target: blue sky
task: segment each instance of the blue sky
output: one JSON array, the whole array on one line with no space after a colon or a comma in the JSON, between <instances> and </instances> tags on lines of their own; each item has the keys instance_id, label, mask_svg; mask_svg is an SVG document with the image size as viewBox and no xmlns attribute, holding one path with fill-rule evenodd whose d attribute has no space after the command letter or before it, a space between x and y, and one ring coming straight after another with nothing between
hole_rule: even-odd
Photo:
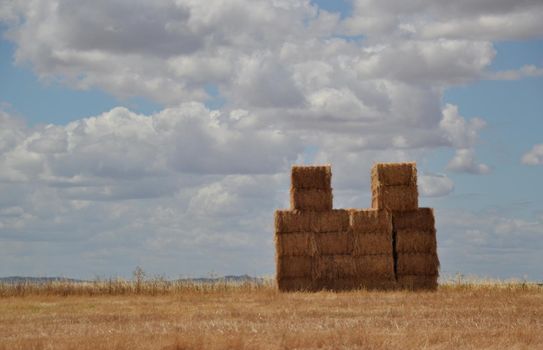
<instances>
[{"instance_id":1,"label":"blue sky","mask_svg":"<svg viewBox=\"0 0 543 350\"><path fill-rule=\"evenodd\" d=\"M542 280L543 190L538 181L543 177L543 27L540 23L543 7L539 1L527 1L517 6L480 0L450 4L444 2L390 1L214 1L206 7L192 1L161 1L154 4L137 1L130 7L123 1L84 3L60 1L56 7L45 1L13 1L0 8L2 35L0 49L0 275L129 276L136 264L155 274L203 276L210 273L271 275L273 271L272 210L287 205L289 165L302 162L331 162L334 172L335 206L369 207L369 169L374 161L417 160L422 205L436 207L442 273Z\"/></svg>"}]
</instances>

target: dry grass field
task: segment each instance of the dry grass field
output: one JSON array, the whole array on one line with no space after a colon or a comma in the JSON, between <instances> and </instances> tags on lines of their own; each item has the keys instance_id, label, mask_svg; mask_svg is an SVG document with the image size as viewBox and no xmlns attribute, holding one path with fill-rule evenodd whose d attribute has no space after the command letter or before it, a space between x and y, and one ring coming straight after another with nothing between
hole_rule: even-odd
<instances>
[{"instance_id":1,"label":"dry grass field","mask_svg":"<svg viewBox=\"0 0 543 350\"><path fill-rule=\"evenodd\" d=\"M204 285L149 282L98 282L87 284L53 283L42 285L0 285L0 350L32 349L392 349L543 349L543 287L524 283L456 283L441 285L436 292L393 291L389 292L370 291L301 293L279 293L272 284L239 284L219 283Z\"/></svg>"}]
</instances>

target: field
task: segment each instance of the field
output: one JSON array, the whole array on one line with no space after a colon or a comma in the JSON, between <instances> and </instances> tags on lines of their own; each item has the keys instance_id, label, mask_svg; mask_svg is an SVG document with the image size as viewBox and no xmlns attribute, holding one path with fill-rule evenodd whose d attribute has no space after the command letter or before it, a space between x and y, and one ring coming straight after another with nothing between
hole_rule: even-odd
<instances>
[{"instance_id":1,"label":"field","mask_svg":"<svg viewBox=\"0 0 543 350\"><path fill-rule=\"evenodd\" d=\"M525 283L453 283L441 285L436 292L395 291L391 292L370 291L301 293L278 293L272 283L255 283L173 284L165 282L115 282L110 281L86 284L54 283L43 285L0 285L0 349L279 349L481 349L543 349L543 287Z\"/></svg>"}]
</instances>

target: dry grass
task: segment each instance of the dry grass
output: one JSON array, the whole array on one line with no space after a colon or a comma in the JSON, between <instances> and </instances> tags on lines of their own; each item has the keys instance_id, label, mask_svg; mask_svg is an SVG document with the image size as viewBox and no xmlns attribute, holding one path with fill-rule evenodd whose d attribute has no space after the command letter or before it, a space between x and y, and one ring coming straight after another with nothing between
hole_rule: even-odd
<instances>
[{"instance_id":1,"label":"dry grass","mask_svg":"<svg viewBox=\"0 0 543 350\"><path fill-rule=\"evenodd\" d=\"M271 283L260 284L252 283L240 284L218 283L213 284L169 283L164 281L130 282L105 281L86 284L55 283L43 285L0 286L0 349L254 349L455 349L459 348L528 349L543 348L543 287L522 283L455 283L443 285L435 292L419 292L397 291L387 292L369 291L302 293L279 293Z\"/></svg>"}]
</instances>

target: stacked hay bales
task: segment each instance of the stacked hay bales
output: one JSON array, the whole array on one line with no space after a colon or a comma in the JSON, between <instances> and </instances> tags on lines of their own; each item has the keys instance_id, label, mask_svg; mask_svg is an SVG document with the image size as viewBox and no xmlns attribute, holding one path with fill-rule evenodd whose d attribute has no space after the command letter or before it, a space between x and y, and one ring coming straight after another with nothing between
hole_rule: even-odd
<instances>
[{"instance_id":1,"label":"stacked hay bales","mask_svg":"<svg viewBox=\"0 0 543 350\"><path fill-rule=\"evenodd\" d=\"M293 209L291 210L278 210L275 214L275 226L276 260L277 282L279 289L284 291L299 290L316 290L330 287L330 281L335 281L344 275L338 273L334 274L338 269L334 263L328 260L337 256L338 264L342 256L349 255L351 238L349 232L349 212L342 210L317 211Z\"/></svg>"},{"instance_id":2,"label":"stacked hay bales","mask_svg":"<svg viewBox=\"0 0 543 350\"><path fill-rule=\"evenodd\" d=\"M418 196L416 178L416 167L414 163L389 163L375 165L372 170L372 209L332 210L331 166L292 166L291 210L277 210L275 214L275 226L277 282L279 289L283 291L307 290L311 291L324 289L341 290L360 288L370 288L389 289L397 287L417 289L421 288L430 289L436 288L439 264L437 256L434 218L432 209L418 207Z\"/></svg>"},{"instance_id":3,"label":"stacked hay bales","mask_svg":"<svg viewBox=\"0 0 543 350\"><path fill-rule=\"evenodd\" d=\"M415 163L379 163L374 165L371 172L372 202L372 208L386 210L395 211L414 210L418 208L417 171Z\"/></svg>"},{"instance_id":4,"label":"stacked hay bales","mask_svg":"<svg viewBox=\"0 0 543 350\"><path fill-rule=\"evenodd\" d=\"M413 289L436 289L437 283L439 264L437 253L435 222L433 210L429 208L418 208L417 172L415 163L382 163L373 165L372 172L372 207L387 210L392 214L395 270L396 278L399 287Z\"/></svg>"},{"instance_id":5,"label":"stacked hay bales","mask_svg":"<svg viewBox=\"0 0 543 350\"><path fill-rule=\"evenodd\" d=\"M291 210L280 210L275 213L276 243L277 282L280 290L314 290L326 288L334 288L339 284L338 280L345 278L345 257L350 256L352 238L350 234L349 223L349 213L345 210L332 210L331 167L327 166L294 166L292 170L290 196L291 202Z\"/></svg>"},{"instance_id":6,"label":"stacked hay bales","mask_svg":"<svg viewBox=\"0 0 543 350\"><path fill-rule=\"evenodd\" d=\"M395 279L392 236L393 230L392 219L390 213L384 210L370 209L350 209L351 229L353 237L353 245L352 256L356 270L356 275L359 287L372 288L390 288L394 286Z\"/></svg>"},{"instance_id":7,"label":"stacked hay bales","mask_svg":"<svg viewBox=\"0 0 543 350\"><path fill-rule=\"evenodd\" d=\"M393 213L393 220L395 243L395 250L397 258L397 279L400 286L405 288L414 289L435 289L437 286L437 281L439 270L439 262L437 254L437 246L434 214L432 208L421 208L411 211L398 211Z\"/></svg>"},{"instance_id":8,"label":"stacked hay bales","mask_svg":"<svg viewBox=\"0 0 543 350\"><path fill-rule=\"evenodd\" d=\"M291 209L306 211L328 211L332 210L332 202L333 200L331 184L331 166L293 166L291 176L291 187L290 191Z\"/></svg>"}]
</instances>

